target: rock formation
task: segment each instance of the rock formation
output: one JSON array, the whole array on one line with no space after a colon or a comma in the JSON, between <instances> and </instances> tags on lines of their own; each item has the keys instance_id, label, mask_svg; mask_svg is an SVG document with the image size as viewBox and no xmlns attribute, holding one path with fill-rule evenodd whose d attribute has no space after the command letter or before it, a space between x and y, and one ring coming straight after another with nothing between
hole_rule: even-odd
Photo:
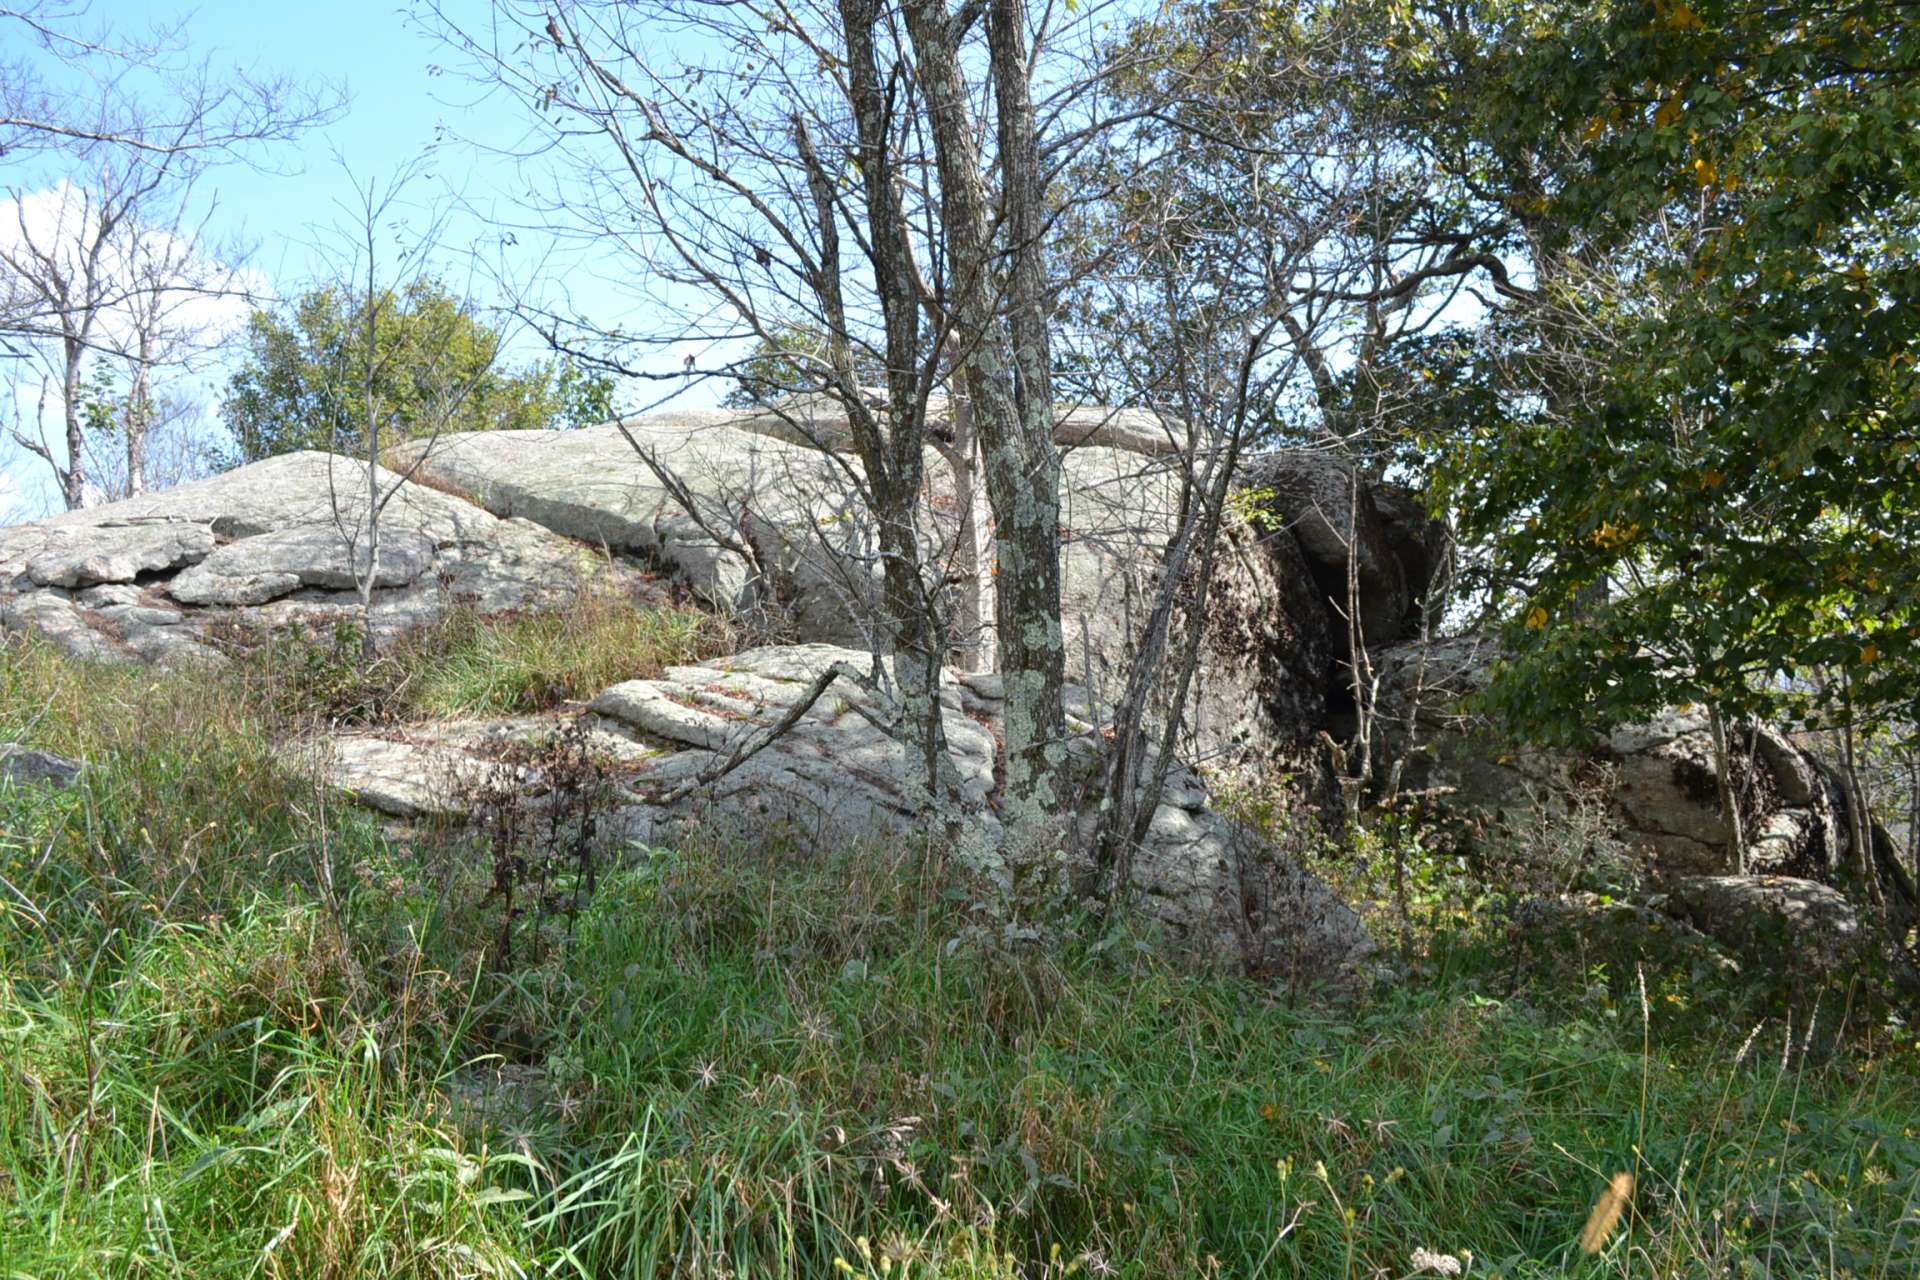
<instances>
[{"instance_id":1,"label":"rock formation","mask_svg":"<svg viewBox=\"0 0 1920 1280\"><path fill-rule=\"evenodd\" d=\"M278 457L172 490L0 530L0 628L37 631L74 657L171 663L219 663L233 645L298 625L312 630L357 617L353 547L365 545L355 500L364 501L365 472L347 459L307 451ZM382 487L399 486L381 521L381 554L372 602L372 624L382 639L439 619L457 602L491 614L562 599L577 589L583 568L602 560L592 550L529 521L498 518L458 498L383 472ZM646 580L632 565L605 566L637 590Z\"/></svg>"},{"instance_id":2,"label":"rock formation","mask_svg":"<svg viewBox=\"0 0 1920 1280\"><path fill-rule=\"evenodd\" d=\"M661 843L689 824L754 832L785 827L823 845L877 836L927 845L928 834L914 797L912 761L880 725L887 702L859 678L873 666L869 653L823 645L766 647L610 687L590 703L586 721L591 749L614 764L611 828L621 838ZM1208 808L1206 788L1192 771L1176 766L1133 870L1139 908L1185 951L1236 969L1323 977L1369 950L1357 917L1320 883L1279 853ZM508 784L538 797L546 786L537 769L516 763L559 724L555 717L521 717L343 734L298 749L335 786L396 817L463 819L486 789ZM949 673L942 694L943 719L965 799L975 807L970 838L987 848L1001 835L991 809L1000 705L998 677ZM847 670L786 732L770 739L764 731L784 719L822 673L837 666ZM1090 756L1097 734L1084 694L1074 690L1072 728ZM765 739L767 746L707 786L694 786L745 747Z\"/></svg>"},{"instance_id":3,"label":"rock formation","mask_svg":"<svg viewBox=\"0 0 1920 1280\"><path fill-rule=\"evenodd\" d=\"M1462 700L1487 685L1496 650L1472 635L1427 647L1407 646L1379 653L1381 729L1387 754L1406 756L1405 785L1412 790L1439 791L1447 807L1494 817L1587 793L1606 806L1615 836L1663 876L1723 876L1736 870L1719 798L1705 714L1671 710L1646 723L1620 727L1579 752L1522 747L1501 740L1486 723L1461 712ZM1775 728L1754 725L1735 735L1734 788L1741 804L1750 873L1827 879L1839 864L1847 835L1843 795L1819 760Z\"/></svg>"},{"instance_id":4,"label":"rock formation","mask_svg":"<svg viewBox=\"0 0 1920 1280\"><path fill-rule=\"evenodd\" d=\"M529 519L569 537L646 558L709 603L777 638L883 648L874 534L857 496L861 470L853 458L794 441L796 416L718 410L659 415L573 432L475 432L402 448L397 456L437 486L462 494L499 517ZM1368 644L1390 644L1415 630L1427 584L1448 552L1447 532L1399 490L1354 480L1351 468L1328 451L1284 449L1254 459L1251 485L1262 496L1229 531L1209 599L1206 665L1186 712L1186 752L1211 764L1272 757L1309 739L1323 717L1327 685L1346 649L1347 540L1363 547L1358 585ZM1068 675L1104 702L1116 698L1158 580L1160 556L1177 528L1183 467L1161 444L1169 433L1152 416L1082 408L1063 415L1062 592ZM957 529L948 464L929 449L926 562L950 563ZM822 409L803 418L806 436L843 446L845 422ZM637 462L635 446L650 452L673 483Z\"/></svg>"},{"instance_id":5,"label":"rock formation","mask_svg":"<svg viewBox=\"0 0 1920 1280\"><path fill-rule=\"evenodd\" d=\"M783 437L783 419L718 413L670 415L585 431L474 433L397 451L380 482L396 491L383 519L371 621L380 642L443 617L457 602L489 614L565 599L589 566L648 593L649 570L750 627L812 643L756 648L721 662L603 691L588 712L594 743L628 772L617 829L637 839L694 819L782 822L838 839L913 829L908 765L856 685L839 687L780 740L710 787L681 788L785 708L824 663L869 668L884 645L857 466L845 457ZM0 625L39 632L76 658L207 664L274 632L356 618L363 532L354 517L364 475L350 460L306 452L273 459L175 490L0 532ZM1406 571L1377 559L1391 525L1334 458L1306 452L1268 459L1277 503L1231 529L1209 601L1206 666L1189 709L1188 747L1259 754L1306 738L1323 712L1326 681L1345 643L1337 602L1318 584L1347 581L1337 529L1358 526L1377 556L1364 571L1369 614L1384 630L1410 616ZM1175 526L1181 472L1158 418L1079 411L1062 415L1065 616L1082 747L1091 755L1154 589L1160 554ZM1367 951L1359 921L1318 882L1210 809L1199 776L1178 766L1133 869L1143 911L1190 951L1252 969L1302 973ZM288 749L344 789L399 819L461 822L482 792L543 787L511 746L554 731L553 717L345 733ZM943 709L977 839L992 846L997 678L952 676ZM949 551L954 529L950 477L933 455L926 535L930 556ZM659 470L643 465L633 443L652 451Z\"/></svg>"},{"instance_id":6,"label":"rock formation","mask_svg":"<svg viewBox=\"0 0 1920 1280\"><path fill-rule=\"evenodd\" d=\"M737 621L759 646L727 659L602 691L586 714L594 744L621 767L620 833L640 839L697 818L795 824L833 839L911 832L910 768L859 683L842 681L782 739L710 786L686 787L786 709L825 665L871 670L885 649L872 530L841 416L818 405L658 415L587 430L471 433L398 447L380 481L396 490L384 517L370 619L378 642L442 618L457 604L496 614L568 599L587 570L610 575L640 602L665 598L657 579ZM1346 664L1357 636L1380 671L1380 749L1406 761L1405 788L1441 796L1452 810L1496 816L1598 789L1616 836L1665 880L1718 887L1683 897L1702 929L1737 895L1717 879L1732 871L1703 720L1678 711L1570 753L1510 749L1458 712L1459 698L1485 684L1488 654L1470 638L1409 645L1439 608L1452 550L1447 531L1406 491L1362 479L1329 451L1281 450L1249 457L1206 600L1179 598L1204 618L1202 665L1181 715L1183 760L1215 769L1299 761L1322 728L1339 733ZM210 664L271 633L357 619L363 472L347 459L301 452L151 496L0 531L0 628L37 631L76 658ZM1061 413L1063 623L1080 745L1091 752L1127 672L1181 508L1183 431L1154 415L1083 408ZM1257 968L1297 968L1300 954L1356 956L1366 945L1356 920L1316 881L1209 809L1199 775L1178 767L1134 869L1146 912L1193 951ZM544 786L511 746L554 731L551 716L344 734L295 749L341 787L396 818L463 821L476 793ZM1746 733L1735 767L1753 872L1820 881L1835 869L1845 831L1841 796L1817 761L1781 733ZM947 734L980 837L991 844L998 683L989 675L950 675L942 697ZM923 539L927 563L953 563L960 522L952 475L938 449L929 449Z\"/></svg>"}]
</instances>

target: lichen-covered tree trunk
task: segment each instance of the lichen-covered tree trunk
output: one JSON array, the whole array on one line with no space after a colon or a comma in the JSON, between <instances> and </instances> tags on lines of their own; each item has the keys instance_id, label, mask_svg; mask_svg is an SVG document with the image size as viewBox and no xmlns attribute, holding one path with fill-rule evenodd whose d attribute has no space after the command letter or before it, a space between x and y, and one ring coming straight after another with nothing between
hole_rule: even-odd
<instances>
[{"instance_id":1,"label":"lichen-covered tree trunk","mask_svg":"<svg viewBox=\"0 0 1920 1280\"><path fill-rule=\"evenodd\" d=\"M999 661L1005 685L1006 812L1011 830L1054 814L1064 800L1064 640L1060 623L1059 458L1052 439L1051 384L1039 181L1025 42L1025 8L1021 0L996 0L990 17L989 50L998 114L999 159L1003 185L1001 245L996 244L991 207L959 53L964 30L940 0L908 0L904 9L933 135L951 282L951 320L981 447L987 493L995 518L995 606Z\"/></svg>"},{"instance_id":2,"label":"lichen-covered tree trunk","mask_svg":"<svg viewBox=\"0 0 1920 1280\"><path fill-rule=\"evenodd\" d=\"M879 532L885 609L893 640L894 667L909 743L921 757L929 801L937 810L949 808L957 792L957 774L948 751L940 708L940 681L945 651L938 601L927 583L920 552L917 516L924 474L925 416L920 360L921 302L907 229L900 205L888 126L889 104L878 68L874 30L882 15L876 0L839 0L847 50L848 90L859 141L860 166L875 278L886 334L888 410L882 418L862 397L847 329L846 307L840 290L838 238L831 178L814 153L803 126L796 126L818 219L821 261L815 288L828 321L831 363L866 475Z\"/></svg>"}]
</instances>

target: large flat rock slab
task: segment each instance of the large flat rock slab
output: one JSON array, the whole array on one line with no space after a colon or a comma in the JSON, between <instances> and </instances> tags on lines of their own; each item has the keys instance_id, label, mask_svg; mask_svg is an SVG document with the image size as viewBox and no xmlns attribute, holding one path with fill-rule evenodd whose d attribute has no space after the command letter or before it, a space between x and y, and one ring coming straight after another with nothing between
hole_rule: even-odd
<instances>
[{"instance_id":1,"label":"large flat rock slab","mask_svg":"<svg viewBox=\"0 0 1920 1280\"><path fill-rule=\"evenodd\" d=\"M761 648L609 687L582 712L585 744L604 759L616 790L604 829L619 839L661 840L692 827L761 836L776 826L798 831L824 845L879 837L924 842L928 829L920 762L884 729L893 708L885 691L864 682L874 669L871 654L825 644ZM1179 949L1221 966L1310 977L1351 974L1372 948L1357 918L1326 886L1266 844L1212 810L1204 782L1190 770L1176 766L1133 867L1137 906ZM534 743L550 738L565 721L558 716L411 727L404 735L342 734L308 756L336 788L389 815L457 820ZM998 678L946 672L941 689L942 721L958 776L966 833L948 853L962 859L1001 847L1005 834L996 815L996 740L1001 710ZM788 719L823 672L844 672L781 736L724 775L717 767ZM1093 751L1099 730L1084 691L1075 690L1072 725L1084 750ZM520 775L531 802L539 800L542 783L536 767Z\"/></svg>"},{"instance_id":2,"label":"large flat rock slab","mask_svg":"<svg viewBox=\"0 0 1920 1280\"><path fill-rule=\"evenodd\" d=\"M361 464L325 453L305 452L277 457L160 493L0 530L0 628L38 633L76 659L138 661L171 666L217 663L235 643L295 627L313 630L360 618L356 583L369 569L365 471ZM501 518L459 497L382 471L377 478L387 501L379 526L377 563L372 564L372 626L381 643L446 616L457 604L491 614L566 602L587 578L611 579L617 588L659 600L643 572L532 521Z\"/></svg>"}]
</instances>

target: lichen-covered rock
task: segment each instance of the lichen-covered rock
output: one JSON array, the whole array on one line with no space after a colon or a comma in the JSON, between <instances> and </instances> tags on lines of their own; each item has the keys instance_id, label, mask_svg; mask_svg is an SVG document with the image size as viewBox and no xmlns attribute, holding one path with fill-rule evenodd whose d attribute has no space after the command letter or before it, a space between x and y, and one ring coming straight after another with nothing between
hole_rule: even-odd
<instances>
[{"instance_id":1,"label":"lichen-covered rock","mask_svg":"<svg viewBox=\"0 0 1920 1280\"><path fill-rule=\"evenodd\" d=\"M343 733L315 742L296 744L285 753L288 763L299 769L315 771L340 790L377 812L404 819L464 819L471 813L476 797L486 788L502 785L517 776L512 766L433 741L431 731L416 735Z\"/></svg>"},{"instance_id":2,"label":"lichen-covered rock","mask_svg":"<svg viewBox=\"0 0 1920 1280\"><path fill-rule=\"evenodd\" d=\"M293 627L322 628L359 617L355 564L365 560L364 471L348 459L313 452L284 455L164 492L0 530L0 628L39 633L74 658L184 665L219 663L234 639ZM625 590L643 589L644 574L531 522L501 519L460 498L381 472L382 491L394 490L382 517L372 603L372 625L379 642L440 619L457 603L491 614L567 600L586 575L606 575Z\"/></svg>"},{"instance_id":3,"label":"lichen-covered rock","mask_svg":"<svg viewBox=\"0 0 1920 1280\"><path fill-rule=\"evenodd\" d=\"M607 688L587 707L588 746L612 760L621 791L613 828L628 838L658 840L685 823L762 832L773 824L803 831L824 843L881 837L928 839L919 764L886 729L890 699L858 677L873 670L869 654L825 645L766 647ZM1175 766L1143 847L1135 854L1133 880L1141 912L1185 951L1214 963L1303 978L1349 976L1371 948L1357 917L1318 880L1208 807L1206 787L1192 771ZM524 719L417 728L407 740L350 733L310 756L334 785L384 812L404 816L457 814L513 753L508 747L552 732L553 720ZM942 720L958 778L964 834L948 853L963 860L1001 847L1004 835L994 810L999 678L948 672L941 687ZM793 709L818 676L835 667L846 672L784 733L738 767L703 786L690 786ZM1087 699L1075 690L1072 729L1087 736L1094 731Z\"/></svg>"},{"instance_id":4,"label":"lichen-covered rock","mask_svg":"<svg viewBox=\"0 0 1920 1280\"><path fill-rule=\"evenodd\" d=\"M1663 895L1650 901L1635 901L1583 891L1525 900L1515 909L1508 939L1520 963L1533 970L1536 980L1578 983L1598 967L1628 975L1640 964L1656 971L1692 971L1702 974L1730 975L1739 971L1738 960L1706 933L1663 909L1670 904Z\"/></svg>"},{"instance_id":5,"label":"lichen-covered rock","mask_svg":"<svg viewBox=\"0 0 1920 1280\"><path fill-rule=\"evenodd\" d=\"M1519 746L1495 734L1488 723L1462 711L1463 700L1486 687L1498 652L1478 636L1464 636L1428 646L1408 645L1375 655L1381 682L1379 729L1386 758L1406 758L1405 787L1433 792L1452 809L1494 816L1546 806L1562 807L1581 795L1603 804L1619 841L1646 855L1653 869L1663 875L1717 875L1735 871L1725 816L1721 811L1711 741L1704 712L1674 710L1596 738L1582 751ZM1846 829L1842 798L1816 759L1775 728L1744 725L1734 734L1732 772L1746 839L1748 872L1825 878L1838 866Z\"/></svg>"},{"instance_id":6,"label":"lichen-covered rock","mask_svg":"<svg viewBox=\"0 0 1920 1280\"><path fill-rule=\"evenodd\" d=\"M1783 876L1733 875L1676 878L1669 886L1670 911L1758 967L1773 972L1830 975L1857 964L1868 951L1868 940L1853 905L1834 887L1805 879Z\"/></svg>"},{"instance_id":7,"label":"lichen-covered rock","mask_svg":"<svg viewBox=\"0 0 1920 1280\"><path fill-rule=\"evenodd\" d=\"M21 572L35 585L70 589L133 582L143 574L166 572L201 559L214 549L214 535L203 525L162 517L150 519L105 520L92 525L37 528L36 536L15 539L13 547L0 547L0 581Z\"/></svg>"},{"instance_id":8,"label":"lichen-covered rock","mask_svg":"<svg viewBox=\"0 0 1920 1280\"><path fill-rule=\"evenodd\" d=\"M18 743L0 742L0 780L15 786L42 785L65 788L77 785L84 768L80 763L52 753L26 747Z\"/></svg>"},{"instance_id":9,"label":"lichen-covered rock","mask_svg":"<svg viewBox=\"0 0 1920 1280\"><path fill-rule=\"evenodd\" d=\"M114 647L104 629L89 625L89 615L59 589L40 589L0 598L0 627L12 631L37 633L69 657L84 660L102 659L112 655Z\"/></svg>"}]
</instances>

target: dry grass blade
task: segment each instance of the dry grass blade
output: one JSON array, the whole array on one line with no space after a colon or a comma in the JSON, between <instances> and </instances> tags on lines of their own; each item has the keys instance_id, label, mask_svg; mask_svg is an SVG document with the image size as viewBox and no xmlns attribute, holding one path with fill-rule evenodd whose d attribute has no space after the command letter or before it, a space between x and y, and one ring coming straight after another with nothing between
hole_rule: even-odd
<instances>
[{"instance_id":1,"label":"dry grass blade","mask_svg":"<svg viewBox=\"0 0 1920 1280\"><path fill-rule=\"evenodd\" d=\"M1615 1175L1592 1209L1580 1238L1580 1248L1587 1254L1597 1254L1606 1244L1631 1200L1635 1182L1633 1174L1622 1172Z\"/></svg>"}]
</instances>

